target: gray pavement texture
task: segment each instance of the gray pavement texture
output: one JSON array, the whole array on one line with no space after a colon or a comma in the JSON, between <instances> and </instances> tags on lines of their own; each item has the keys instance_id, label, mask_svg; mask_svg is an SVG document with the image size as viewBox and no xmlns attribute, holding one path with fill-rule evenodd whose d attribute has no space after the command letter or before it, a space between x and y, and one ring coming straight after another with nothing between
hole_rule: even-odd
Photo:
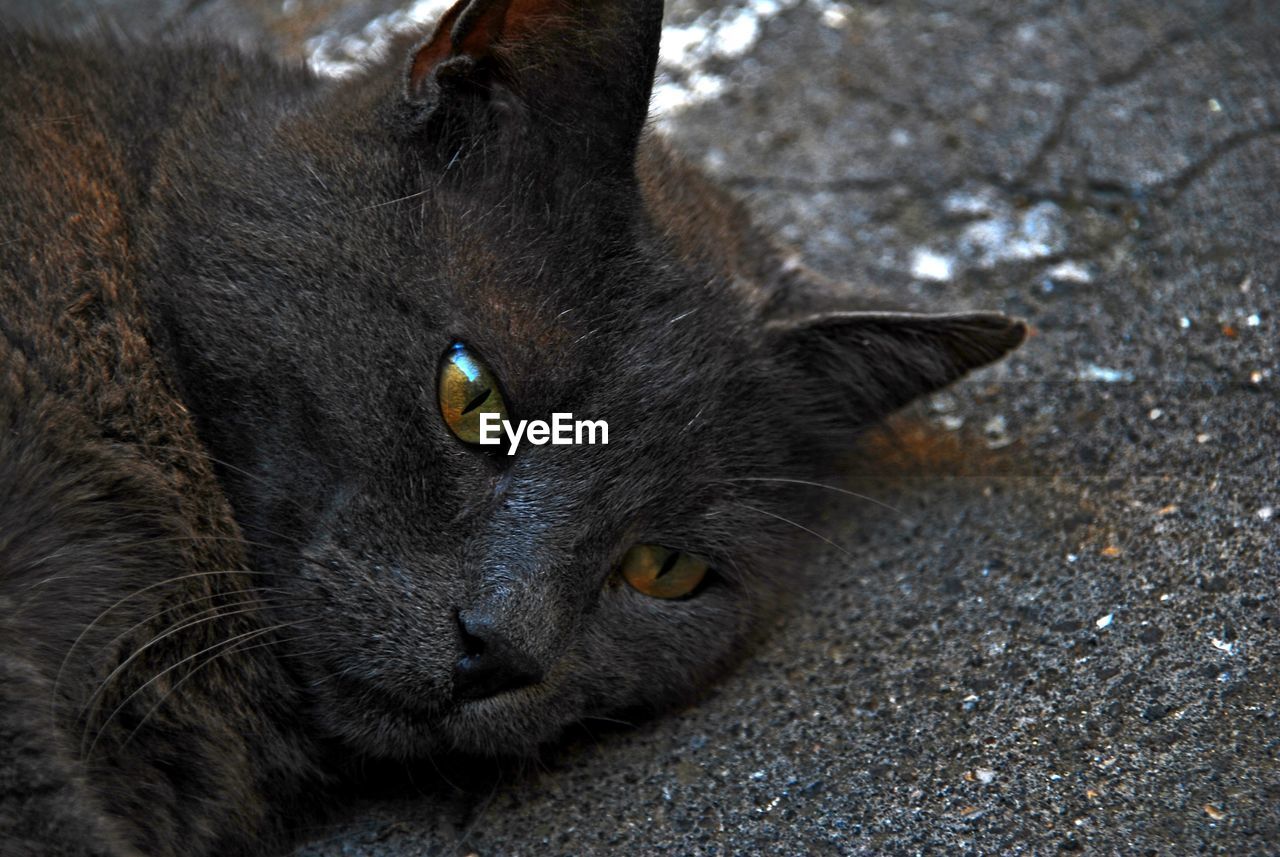
<instances>
[{"instance_id":1,"label":"gray pavement texture","mask_svg":"<svg viewBox=\"0 0 1280 857\"><path fill-rule=\"evenodd\" d=\"M336 827L315 831L304 855L515 854L965 853L1280 854L1280 489L1277 309L1280 269L1280 3L1098 2L756 0L737 4L688 0L670 8L662 128L824 272L934 308L1001 308L1030 318L1038 334L1013 359L905 412L852 457L840 483L887 504L831 499L803 523L839 546L814 541L821 582L788 611L753 655L695 706L630 728L583 729L531 770L469 771L457 789L420 772L416 787L352 804ZM404 2L147 2L111 8L149 32L197 23L301 57L333 43L355 49ZM64 4L71 21L94 4Z\"/></svg>"}]
</instances>

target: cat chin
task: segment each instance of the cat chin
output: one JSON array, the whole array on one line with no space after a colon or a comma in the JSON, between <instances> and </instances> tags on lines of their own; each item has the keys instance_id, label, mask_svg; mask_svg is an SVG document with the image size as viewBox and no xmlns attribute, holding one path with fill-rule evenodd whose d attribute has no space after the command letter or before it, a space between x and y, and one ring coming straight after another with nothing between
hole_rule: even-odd
<instances>
[{"instance_id":1,"label":"cat chin","mask_svg":"<svg viewBox=\"0 0 1280 857\"><path fill-rule=\"evenodd\" d=\"M368 698L347 697L316 703L317 719L325 731L358 753L406 761L453 753L497 758L531 756L543 745L553 742L577 716L567 716L563 708L552 704L541 694L521 689L480 700L463 702L432 710L403 708L389 701L373 705Z\"/></svg>"},{"instance_id":2,"label":"cat chin","mask_svg":"<svg viewBox=\"0 0 1280 857\"><path fill-rule=\"evenodd\" d=\"M433 725L433 738L440 743L440 749L464 754L494 757L534 755L540 747L557 739L569 724L560 721L537 704L504 699L500 697L461 704Z\"/></svg>"}]
</instances>

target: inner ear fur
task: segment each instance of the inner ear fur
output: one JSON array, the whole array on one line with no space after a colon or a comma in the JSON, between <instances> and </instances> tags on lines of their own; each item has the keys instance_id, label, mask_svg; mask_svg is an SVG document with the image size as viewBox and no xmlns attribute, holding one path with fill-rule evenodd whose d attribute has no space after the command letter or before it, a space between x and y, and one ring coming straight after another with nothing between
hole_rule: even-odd
<instances>
[{"instance_id":1,"label":"inner ear fur","mask_svg":"<svg viewBox=\"0 0 1280 857\"><path fill-rule=\"evenodd\" d=\"M499 92L516 98L525 109L501 112L498 121L525 121L544 134L558 136L563 156L633 170L636 147L646 118L661 34L662 0L460 0L443 15L430 37L413 51L406 70L405 94L424 121L467 112L453 108L491 102Z\"/></svg>"},{"instance_id":2,"label":"inner ear fur","mask_svg":"<svg viewBox=\"0 0 1280 857\"><path fill-rule=\"evenodd\" d=\"M462 0L445 12L430 37L415 50L410 63L407 86L410 97L423 98L443 64L466 60L465 68L460 63L456 73L464 73L470 67L497 60L504 46L536 34L539 27L551 26L547 20L563 4L562 0Z\"/></svg>"}]
</instances>

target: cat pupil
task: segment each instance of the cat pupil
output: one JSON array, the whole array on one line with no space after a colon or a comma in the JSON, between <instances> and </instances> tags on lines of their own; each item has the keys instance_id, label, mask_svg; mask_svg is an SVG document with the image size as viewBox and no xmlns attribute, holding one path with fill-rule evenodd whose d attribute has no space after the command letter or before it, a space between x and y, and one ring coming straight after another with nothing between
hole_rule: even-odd
<instances>
[{"instance_id":1,"label":"cat pupil","mask_svg":"<svg viewBox=\"0 0 1280 857\"><path fill-rule=\"evenodd\" d=\"M682 553L672 551L665 560L655 576L655 579L662 577L672 570L681 557Z\"/></svg>"},{"instance_id":2,"label":"cat pupil","mask_svg":"<svg viewBox=\"0 0 1280 857\"><path fill-rule=\"evenodd\" d=\"M489 397L492 391L491 388L486 388L483 392L470 401L462 411L464 415L474 410L484 403Z\"/></svg>"}]
</instances>

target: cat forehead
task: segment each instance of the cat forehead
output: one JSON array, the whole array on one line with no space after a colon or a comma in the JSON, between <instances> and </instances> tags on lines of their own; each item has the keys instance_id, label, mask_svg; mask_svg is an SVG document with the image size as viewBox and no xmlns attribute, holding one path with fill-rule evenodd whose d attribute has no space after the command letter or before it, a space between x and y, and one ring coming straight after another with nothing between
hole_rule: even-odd
<instances>
[{"instance_id":1,"label":"cat forehead","mask_svg":"<svg viewBox=\"0 0 1280 857\"><path fill-rule=\"evenodd\" d=\"M431 252L423 262L427 281L445 313L461 326L457 333L473 331L491 334L509 350L536 349L559 359L582 358L627 348L653 352L653 357L705 348L709 340L732 341L753 309L728 285L686 268L663 242L629 235L602 241L582 218L563 218L531 224L517 213L495 212L478 220L474 212L445 212L426 239Z\"/></svg>"},{"instance_id":2,"label":"cat forehead","mask_svg":"<svg viewBox=\"0 0 1280 857\"><path fill-rule=\"evenodd\" d=\"M590 205L553 210L528 205L518 192L497 193L490 188L448 188L435 196L422 224L424 253L411 262L419 268L412 288L426 288L446 340L467 342L490 366L518 404L529 408L554 407L567 399L596 401L601 407L629 408L633 398L668 391L689 401L711 397L711 390L733 371L732 363L760 337L754 310L726 280L688 266L671 243L641 218L622 231L603 235Z\"/></svg>"},{"instance_id":3,"label":"cat forehead","mask_svg":"<svg viewBox=\"0 0 1280 857\"><path fill-rule=\"evenodd\" d=\"M722 302L729 297L698 294L696 282L684 283L684 290L669 290L667 281L646 291L634 281L621 288L607 281L614 271L591 271L597 282L566 285L549 265L540 279L531 276L515 286L493 277L451 282L448 292L455 297L440 341L464 341L494 371L519 411L555 410L569 404L618 412L708 405L730 378L745 371L753 342L740 332L744 325L731 322L736 309Z\"/></svg>"},{"instance_id":4,"label":"cat forehead","mask_svg":"<svg viewBox=\"0 0 1280 857\"><path fill-rule=\"evenodd\" d=\"M748 344L713 340L691 323L683 330L672 330L670 322L688 310L660 315L645 314L626 325L603 325L582 330L580 325L566 325L558 330L562 337L552 349L538 348L530 338L501 333L494 345L502 351L493 358L518 410L536 415L570 409L626 429L663 433L663 426L677 431L697 413L709 419L732 412L751 397L730 392L748 386L753 364Z\"/></svg>"}]
</instances>

